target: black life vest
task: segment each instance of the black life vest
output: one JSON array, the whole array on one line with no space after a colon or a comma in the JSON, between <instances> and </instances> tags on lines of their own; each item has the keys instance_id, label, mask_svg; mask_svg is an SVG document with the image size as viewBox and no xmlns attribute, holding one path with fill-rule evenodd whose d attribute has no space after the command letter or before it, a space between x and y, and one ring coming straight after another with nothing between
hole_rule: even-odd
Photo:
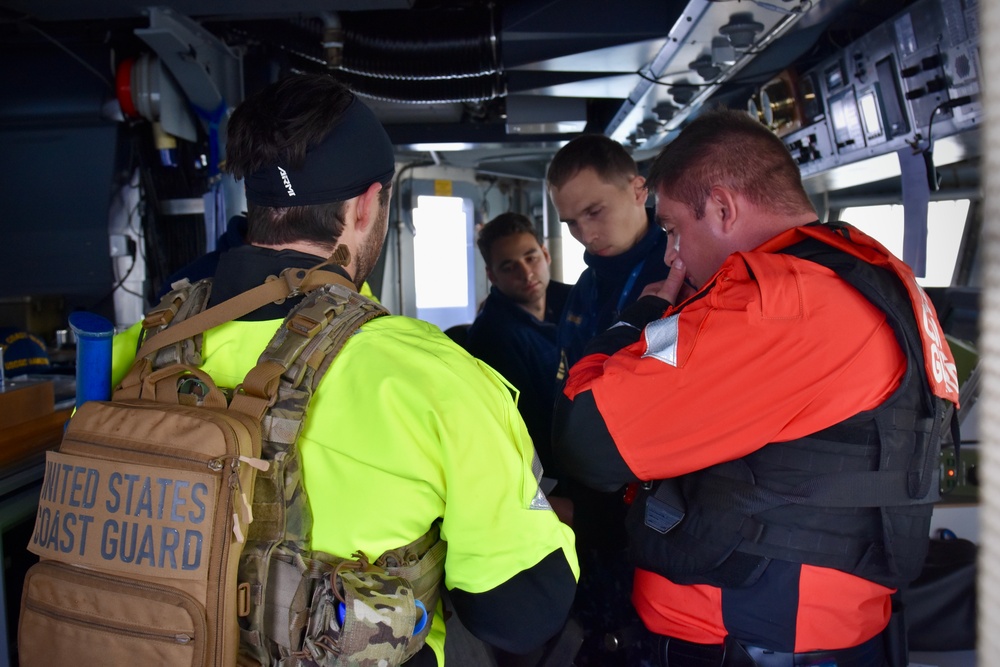
<instances>
[{"instance_id":1,"label":"black life vest","mask_svg":"<svg viewBox=\"0 0 1000 667\"><path fill-rule=\"evenodd\" d=\"M706 584L729 588L748 587L757 581L772 559L834 568L895 589L917 577L925 559L933 503L939 499L939 451L949 433L948 422L957 430L951 403L932 395L925 373L918 324L905 289L897 276L813 238L781 251L829 267L885 313L908 362L900 386L882 405L811 435L792 441L769 444L743 458L646 486L635 499L627 520L634 565L661 574L677 584Z\"/></svg>"}]
</instances>

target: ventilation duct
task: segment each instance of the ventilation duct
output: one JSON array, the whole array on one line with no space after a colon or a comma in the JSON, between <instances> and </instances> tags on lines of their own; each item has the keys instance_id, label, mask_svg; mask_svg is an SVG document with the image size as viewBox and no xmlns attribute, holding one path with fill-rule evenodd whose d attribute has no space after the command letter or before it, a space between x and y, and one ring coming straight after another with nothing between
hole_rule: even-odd
<instances>
[{"instance_id":1,"label":"ventilation duct","mask_svg":"<svg viewBox=\"0 0 1000 667\"><path fill-rule=\"evenodd\" d=\"M337 71L358 95L389 102L419 104L487 101L505 94L492 11L486 7L455 10L344 12L339 15L342 44L341 62Z\"/></svg>"}]
</instances>

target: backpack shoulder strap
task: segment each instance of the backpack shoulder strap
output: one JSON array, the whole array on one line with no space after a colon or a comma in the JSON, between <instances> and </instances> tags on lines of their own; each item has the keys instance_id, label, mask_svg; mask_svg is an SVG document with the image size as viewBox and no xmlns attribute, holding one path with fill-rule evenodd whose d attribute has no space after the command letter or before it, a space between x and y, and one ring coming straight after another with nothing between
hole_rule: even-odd
<instances>
[{"instance_id":1,"label":"backpack shoulder strap","mask_svg":"<svg viewBox=\"0 0 1000 667\"><path fill-rule=\"evenodd\" d=\"M158 333L143 343L136 356L146 357L163 347L196 335L214 327L247 314L271 302L279 302L287 298L311 291L323 285L331 284L348 285L353 289L353 283L337 273L302 269L285 269L278 277L271 279L224 302L201 312Z\"/></svg>"},{"instance_id":2,"label":"backpack shoulder strap","mask_svg":"<svg viewBox=\"0 0 1000 667\"><path fill-rule=\"evenodd\" d=\"M300 428L309 399L333 360L348 338L367 321L389 313L383 306L359 294L352 285L332 284L314 290L291 311L233 397L230 408L260 419L270 407L271 415L282 414L281 421L298 423L283 440L287 446L293 444ZM293 393L297 398L280 409L275 409Z\"/></svg>"},{"instance_id":3,"label":"backpack shoulder strap","mask_svg":"<svg viewBox=\"0 0 1000 667\"><path fill-rule=\"evenodd\" d=\"M159 304L146 315L142 323L142 340L155 336L169 327L201 313L207 306L211 294L212 279L208 278L192 284L186 279L172 285L173 289L162 298ZM161 347L152 361L155 368L161 368L174 363L201 365L201 356L202 336L198 335Z\"/></svg>"},{"instance_id":4,"label":"backpack shoulder strap","mask_svg":"<svg viewBox=\"0 0 1000 667\"><path fill-rule=\"evenodd\" d=\"M353 289L353 283L337 273L312 269L289 269L282 271L280 275L206 310L211 288L211 280L207 279L194 284L184 284L167 294L143 322L144 330L154 332L152 336L146 338L137 352L134 364L115 392L116 399L137 398L144 377L154 370L176 363L197 366L201 364L201 344L204 331L247 314L271 302L278 302L328 284L348 285Z\"/></svg>"},{"instance_id":5,"label":"backpack shoulder strap","mask_svg":"<svg viewBox=\"0 0 1000 667\"><path fill-rule=\"evenodd\" d=\"M365 322L388 313L385 308L352 290L339 285L328 285L309 294L289 315L233 397L229 407L262 422L262 456L269 461L282 460L265 474L259 475L253 498L254 523L250 526L251 540L266 542L289 541L303 550L308 549L312 520L302 481L296 442L301 432L313 392L348 338ZM286 523L285 517L295 517L293 524Z\"/></svg>"},{"instance_id":6,"label":"backpack shoulder strap","mask_svg":"<svg viewBox=\"0 0 1000 667\"><path fill-rule=\"evenodd\" d=\"M172 284L173 289L162 297L158 305L149 311L143 319L139 343L157 337L169 328L200 314L206 309L211 293L213 279L209 278L191 284L186 278ZM199 332L193 336L181 338L159 347L149 359L137 354L133 365L122 381L114 390L113 395L116 400L140 398L144 379L156 370L176 364L198 367L202 361L201 355L203 335Z\"/></svg>"}]
</instances>

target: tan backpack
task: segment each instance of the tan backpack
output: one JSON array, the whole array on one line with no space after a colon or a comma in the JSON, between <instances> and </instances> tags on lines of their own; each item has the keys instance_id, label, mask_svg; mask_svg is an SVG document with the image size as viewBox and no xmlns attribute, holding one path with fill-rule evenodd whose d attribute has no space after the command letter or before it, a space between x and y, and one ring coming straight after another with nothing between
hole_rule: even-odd
<instances>
[{"instance_id":1,"label":"tan backpack","mask_svg":"<svg viewBox=\"0 0 1000 667\"><path fill-rule=\"evenodd\" d=\"M203 312L210 287L208 282L169 294L143 324L154 333L137 352L135 364L110 401L84 403L70 421L58 450L48 453L35 529L28 548L42 559L26 575L19 624L19 657L21 666L65 664L96 665L235 665L240 641L239 616L248 614L251 603L237 582L240 558L253 521L252 502L257 475L263 474L271 493L258 494L258 506L284 486L288 468L298 469L294 443L298 430L289 434L282 418L302 419L314 386L347 337L366 321L387 311L355 293L352 285L335 273L288 269L278 278ZM230 398L200 369L200 333L269 303L304 292L311 292L290 314L255 367ZM277 415L273 411L306 376L316 380L296 398L299 407ZM263 453L281 431L288 441L278 477L274 478L274 450L264 460Z\"/></svg>"}]
</instances>

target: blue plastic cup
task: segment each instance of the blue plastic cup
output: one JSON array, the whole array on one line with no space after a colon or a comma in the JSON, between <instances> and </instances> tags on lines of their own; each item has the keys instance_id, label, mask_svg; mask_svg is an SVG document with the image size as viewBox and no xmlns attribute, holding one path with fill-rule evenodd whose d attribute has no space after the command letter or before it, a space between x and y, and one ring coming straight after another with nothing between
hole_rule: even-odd
<instances>
[{"instance_id":1,"label":"blue plastic cup","mask_svg":"<svg viewBox=\"0 0 1000 667\"><path fill-rule=\"evenodd\" d=\"M77 342L76 375L76 407L79 408L84 402L92 400L109 400L111 396L111 375L112 341L114 334L114 325L104 317L89 312L75 312L69 315L69 325L75 334Z\"/></svg>"}]
</instances>

